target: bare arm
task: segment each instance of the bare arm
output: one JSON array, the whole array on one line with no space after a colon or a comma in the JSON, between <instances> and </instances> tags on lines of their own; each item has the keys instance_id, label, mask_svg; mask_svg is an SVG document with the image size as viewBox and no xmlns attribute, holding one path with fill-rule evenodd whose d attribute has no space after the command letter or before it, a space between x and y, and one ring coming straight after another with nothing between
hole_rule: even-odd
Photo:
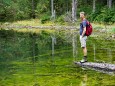
<instances>
[{"instance_id":1,"label":"bare arm","mask_svg":"<svg viewBox=\"0 0 115 86\"><path fill-rule=\"evenodd\" d=\"M83 29L82 38L85 34L86 32L86 27L84 28Z\"/></svg>"}]
</instances>

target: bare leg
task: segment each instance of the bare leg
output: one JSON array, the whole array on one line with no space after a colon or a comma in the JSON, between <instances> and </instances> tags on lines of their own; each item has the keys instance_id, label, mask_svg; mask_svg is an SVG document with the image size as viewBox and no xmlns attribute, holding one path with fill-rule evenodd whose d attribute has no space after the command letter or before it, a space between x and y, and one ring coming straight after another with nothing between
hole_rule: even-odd
<instances>
[{"instance_id":1,"label":"bare leg","mask_svg":"<svg viewBox=\"0 0 115 86\"><path fill-rule=\"evenodd\" d=\"M84 56L87 56L87 48L85 47L83 47L83 52Z\"/></svg>"},{"instance_id":2,"label":"bare leg","mask_svg":"<svg viewBox=\"0 0 115 86\"><path fill-rule=\"evenodd\" d=\"M83 47L83 52L84 56L82 61L80 62L86 62L87 60L87 48L85 47Z\"/></svg>"}]
</instances>

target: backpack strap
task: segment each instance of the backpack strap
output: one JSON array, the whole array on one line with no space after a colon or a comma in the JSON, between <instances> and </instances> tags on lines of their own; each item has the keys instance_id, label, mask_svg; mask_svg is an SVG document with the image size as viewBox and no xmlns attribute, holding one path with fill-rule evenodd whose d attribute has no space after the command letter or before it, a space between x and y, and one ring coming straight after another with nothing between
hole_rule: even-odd
<instances>
[{"instance_id":1,"label":"backpack strap","mask_svg":"<svg viewBox=\"0 0 115 86\"><path fill-rule=\"evenodd\" d=\"M85 19L85 20L82 21L82 25L83 25L83 21L86 21L86 26L90 24L88 23L89 21Z\"/></svg>"},{"instance_id":2,"label":"backpack strap","mask_svg":"<svg viewBox=\"0 0 115 86\"><path fill-rule=\"evenodd\" d=\"M87 20L87 25L90 25L90 23L87 19L86 22Z\"/></svg>"}]
</instances>

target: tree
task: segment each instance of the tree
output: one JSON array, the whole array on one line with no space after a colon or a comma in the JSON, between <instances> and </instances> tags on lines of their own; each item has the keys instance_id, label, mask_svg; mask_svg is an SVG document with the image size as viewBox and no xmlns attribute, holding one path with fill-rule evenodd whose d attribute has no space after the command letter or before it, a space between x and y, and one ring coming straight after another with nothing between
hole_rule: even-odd
<instances>
[{"instance_id":1,"label":"tree","mask_svg":"<svg viewBox=\"0 0 115 86\"><path fill-rule=\"evenodd\" d=\"M55 15L54 4L54 0L51 0L51 12L52 16L51 14L51 19L55 19Z\"/></svg>"},{"instance_id":2,"label":"tree","mask_svg":"<svg viewBox=\"0 0 115 86\"><path fill-rule=\"evenodd\" d=\"M34 4L34 0L32 0L32 17L35 18L35 9Z\"/></svg>"},{"instance_id":3,"label":"tree","mask_svg":"<svg viewBox=\"0 0 115 86\"><path fill-rule=\"evenodd\" d=\"M51 11L53 17L54 11L54 5L53 0L51 0Z\"/></svg>"},{"instance_id":4,"label":"tree","mask_svg":"<svg viewBox=\"0 0 115 86\"><path fill-rule=\"evenodd\" d=\"M76 13L77 11L77 0L72 0L72 20L74 23L77 19Z\"/></svg>"},{"instance_id":5,"label":"tree","mask_svg":"<svg viewBox=\"0 0 115 86\"><path fill-rule=\"evenodd\" d=\"M95 12L96 6L95 7L96 0L93 0L93 14Z\"/></svg>"},{"instance_id":6,"label":"tree","mask_svg":"<svg viewBox=\"0 0 115 86\"><path fill-rule=\"evenodd\" d=\"M112 6L112 0L107 0L107 5L110 9Z\"/></svg>"}]
</instances>

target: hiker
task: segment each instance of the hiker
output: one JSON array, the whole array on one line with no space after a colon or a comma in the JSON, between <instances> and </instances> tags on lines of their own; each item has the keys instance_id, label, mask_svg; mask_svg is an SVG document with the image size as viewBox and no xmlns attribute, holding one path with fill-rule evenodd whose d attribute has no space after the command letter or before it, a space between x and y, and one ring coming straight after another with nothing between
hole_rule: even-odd
<instances>
[{"instance_id":1,"label":"hiker","mask_svg":"<svg viewBox=\"0 0 115 86\"><path fill-rule=\"evenodd\" d=\"M80 12L80 17L82 21L80 24L80 40L81 46L83 50L84 57L83 58L80 62L82 63L87 62L87 50L86 43L87 37L85 33L86 33L86 29L87 21L85 16L85 12Z\"/></svg>"}]
</instances>

